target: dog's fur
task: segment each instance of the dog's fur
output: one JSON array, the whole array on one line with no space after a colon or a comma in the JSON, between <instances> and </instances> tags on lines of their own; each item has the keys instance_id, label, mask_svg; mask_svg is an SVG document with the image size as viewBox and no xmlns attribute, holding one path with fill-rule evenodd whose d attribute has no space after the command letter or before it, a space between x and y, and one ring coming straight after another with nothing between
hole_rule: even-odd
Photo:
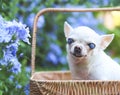
<instances>
[{"instance_id":1,"label":"dog's fur","mask_svg":"<svg viewBox=\"0 0 120 95\"><path fill-rule=\"evenodd\" d=\"M114 61L107 55L106 55L104 51L109 44L110 44L114 37L114 34L100 35L98 35L95 31L90 28L85 26L81 26L76 28L72 28L66 21L64 24L64 32L66 39L67 43L69 38L72 38L73 40L69 45L68 42L66 46L67 50L67 58L69 65L69 66L71 73L73 79L88 80L119 80L120 78L120 68L119 64ZM78 47L80 50L81 51L77 53L79 54L75 54L75 47ZM95 49L93 46L92 50L89 46L89 43L94 43L95 45Z\"/></svg>"}]
</instances>

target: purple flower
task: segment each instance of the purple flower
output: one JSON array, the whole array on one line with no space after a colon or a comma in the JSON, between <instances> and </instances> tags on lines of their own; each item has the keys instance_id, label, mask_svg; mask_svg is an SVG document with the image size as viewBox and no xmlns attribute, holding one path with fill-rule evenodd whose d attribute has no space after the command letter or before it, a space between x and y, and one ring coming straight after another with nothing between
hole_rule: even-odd
<instances>
[{"instance_id":1,"label":"purple flower","mask_svg":"<svg viewBox=\"0 0 120 95\"><path fill-rule=\"evenodd\" d=\"M15 83L17 89L23 88L21 87L23 86L19 84L17 80Z\"/></svg>"},{"instance_id":2,"label":"purple flower","mask_svg":"<svg viewBox=\"0 0 120 95\"><path fill-rule=\"evenodd\" d=\"M24 53L20 53L19 57L17 58L22 58L24 55Z\"/></svg>"},{"instance_id":3,"label":"purple flower","mask_svg":"<svg viewBox=\"0 0 120 95\"><path fill-rule=\"evenodd\" d=\"M67 20L72 24L74 25L71 25L76 27L77 26L87 26L93 28L94 30L98 30L95 32L100 32L99 28L99 26L98 25L103 22L102 19L98 18L97 20L94 16L93 13L89 12L85 12L87 13L75 13L71 14L74 16L67 17L69 18ZM98 33L100 34L102 33Z\"/></svg>"},{"instance_id":4,"label":"purple flower","mask_svg":"<svg viewBox=\"0 0 120 95\"><path fill-rule=\"evenodd\" d=\"M18 44L16 43L12 43L14 44L11 44L8 46L7 47L8 50L6 51L10 51L13 56L16 56L16 52L18 51Z\"/></svg>"},{"instance_id":5,"label":"purple flower","mask_svg":"<svg viewBox=\"0 0 120 95\"><path fill-rule=\"evenodd\" d=\"M9 42L11 38L11 35L8 35L8 31L5 30L6 24L6 23L2 17L0 15L0 43L5 42Z\"/></svg>"},{"instance_id":6,"label":"purple flower","mask_svg":"<svg viewBox=\"0 0 120 95\"><path fill-rule=\"evenodd\" d=\"M88 0L93 4L91 5L95 4L101 6L106 6L111 2L108 0Z\"/></svg>"},{"instance_id":7,"label":"purple flower","mask_svg":"<svg viewBox=\"0 0 120 95\"><path fill-rule=\"evenodd\" d=\"M60 63L62 64L66 64L67 63L66 56L63 56L59 58Z\"/></svg>"},{"instance_id":8,"label":"purple flower","mask_svg":"<svg viewBox=\"0 0 120 95\"><path fill-rule=\"evenodd\" d=\"M18 50L18 48L19 44L20 46L19 41L27 42L26 43L30 44L29 40L30 36L29 32L29 28L25 27L27 26L25 25L20 22L19 23L14 20L15 21L6 21L0 16L1 23L0 24L0 44L2 44L3 56L0 60L0 65L3 65L7 67L10 66L11 68L10 67L8 71L10 71L15 74L19 74L17 73L21 72L21 65L17 58L17 55L16 54Z\"/></svg>"},{"instance_id":9,"label":"purple flower","mask_svg":"<svg viewBox=\"0 0 120 95\"><path fill-rule=\"evenodd\" d=\"M4 21L2 17L0 16L1 23L0 24L0 43L5 42L3 43L7 43L10 42L14 37L14 40L19 40L17 41L21 40L28 43L29 44L30 44L29 40L30 34L29 33L29 29L25 26L27 25L25 25L20 22L19 23L14 20L15 21Z\"/></svg>"},{"instance_id":10,"label":"purple flower","mask_svg":"<svg viewBox=\"0 0 120 95\"><path fill-rule=\"evenodd\" d=\"M50 44L50 48L56 55L60 56L62 53L61 48L56 44L52 44L54 43Z\"/></svg>"},{"instance_id":11,"label":"purple flower","mask_svg":"<svg viewBox=\"0 0 120 95\"><path fill-rule=\"evenodd\" d=\"M16 87L18 89L22 88L23 87L19 84L17 84Z\"/></svg>"},{"instance_id":12,"label":"purple flower","mask_svg":"<svg viewBox=\"0 0 120 95\"><path fill-rule=\"evenodd\" d=\"M33 13L29 15L26 22L30 27L33 27L34 17L35 19L35 14ZM38 28L42 28L43 27L45 22L44 17L45 16L40 16L38 20L37 26Z\"/></svg>"},{"instance_id":13,"label":"purple flower","mask_svg":"<svg viewBox=\"0 0 120 95\"><path fill-rule=\"evenodd\" d=\"M26 67L26 72L31 72L31 67L29 66Z\"/></svg>"},{"instance_id":14,"label":"purple flower","mask_svg":"<svg viewBox=\"0 0 120 95\"><path fill-rule=\"evenodd\" d=\"M58 62L57 56L52 52L49 52L47 56L47 60L51 62L56 65Z\"/></svg>"},{"instance_id":15,"label":"purple flower","mask_svg":"<svg viewBox=\"0 0 120 95\"><path fill-rule=\"evenodd\" d=\"M106 6L111 2L108 0L103 0L103 5Z\"/></svg>"},{"instance_id":16,"label":"purple flower","mask_svg":"<svg viewBox=\"0 0 120 95\"><path fill-rule=\"evenodd\" d=\"M30 93L30 84L27 84L24 88L25 95L29 95Z\"/></svg>"},{"instance_id":17,"label":"purple flower","mask_svg":"<svg viewBox=\"0 0 120 95\"><path fill-rule=\"evenodd\" d=\"M3 59L0 60L0 65L5 65L6 67L8 63ZM1 67L0 69L1 71Z\"/></svg>"},{"instance_id":18,"label":"purple flower","mask_svg":"<svg viewBox=\"0 0 120 95\"><path fill-rule=\"evenodd\" d=\"M10 80L12 82L14 78L14 76L12 74L9 78L9 82Z\"/></svg>"},{"instance_id":19,"label":"purple flower","mask_svg":"<svg viewBox=\"0 0 120 95\"><path fill-rule=\"evenodd\" d=\"M6 66L10 66L11 65L12 66L10 70L8 70L16 74L20 72L21 72L21 65L16 56L15 56L10 52L12 51L10 51L5 52L4 50L4 55L3 59L0 60L0 64Z\"/></svg>"},{"instance_id":20,"label":"purple flower","mask_svg":"<svg viewBox=\"0 0 120 95\"><path fill-rule=\"evenodd\" d=\"M28 65L25 69L27 73L26 72L26 77L29 78L30 78L31 67L29 66Z\"/></svg>"},{"instance_id":21,"label":"purple flower","mask_svg":"<svg viewBox=\"0 0 120 95\"><path fill-rule=\"evenodd\" d=\"M13 22L7 22L6 29L6 30L8 33L8 35L11 35L13 37L14 34L16 36L16 40L21 40L28 43L29 45L30 43L28 38L30 37L29 30L30 29L25 27L27 26L25 25L20 22L19 23L15 21L11 21ZM10 40L11 40L11 39L10 38Z\"/></svg>"},{"instance_id":22,"label":"purple flower","mask_svg":"<svg viewBox=\"0 0 120 95\"><path fill-rule=\"evenodd\" d=\"M57 40L57 35L56 37L55 33L51 32L46 35L51 38L53 40Z\"/></svg>"},{"instance_id":23,"label":"purple flower","mask_svg":"<svg viewBox=\"0 0 120 95\"><path fill-rule=\"evenodd\" d=\"M16 43L12 43L14 44L11 44L5 47L7 48L4 48L3 53L3 59L0 60L0 62L2 65L6 65L6 67L9 63L13 62L14 64L14 61L10 61L14 59L12 58L14 58L18 59L16 57L16 53L18 49L18 45Z\"/></svg>"},{"instance_id":24,"label":"purple flower","mask_svg":"<svg viewBox=\"0 0 120 95\"><path fill-rule=\"evenodd\" d=\"M3 65L8 65L10 61L13 57L12 53L10 53L12 52L8 50L6 51L2 51L4 52L2 61L2 65L3 63L7 63Z\"/></svg>"},{"instance_id":25,"label":"purple flower","mask_svg":"<svg viewBox=\"0 0 120 95\"><path fill-rule=\"evenodd\" d=\"M19 61L18 62L17 58L12 58L11 62L12 60L12 65L13 65L10 71L16 74L19 74L17 73L21 72L21 65Z\"/></svg>"}]
</instances>

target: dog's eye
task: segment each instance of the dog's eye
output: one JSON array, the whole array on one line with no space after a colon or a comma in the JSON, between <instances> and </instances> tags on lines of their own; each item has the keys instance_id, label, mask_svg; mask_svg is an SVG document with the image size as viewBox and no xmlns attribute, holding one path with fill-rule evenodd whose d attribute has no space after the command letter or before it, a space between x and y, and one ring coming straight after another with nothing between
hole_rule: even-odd
<instances>
[{"instance_id":1,"label":"dog's eye","mask_svg":"<svg viewBox=\"0 0 120 95\"><path fill-rule=\"evenodd\" d=\"M74 42L75 41L71 38L68 38L68 39L67 43L70 44Z\"/></svg>"},{"instance_id":2,"label":"dog's eye","mask_svg":"<svg viewBox=\"0 0 120 95\"><path fill-rule=\"evenodd\" d=\"M96 48L95 47L95 44L93 43L89 43L88 46L92 49Z\"/></svg>"}]
</instances>

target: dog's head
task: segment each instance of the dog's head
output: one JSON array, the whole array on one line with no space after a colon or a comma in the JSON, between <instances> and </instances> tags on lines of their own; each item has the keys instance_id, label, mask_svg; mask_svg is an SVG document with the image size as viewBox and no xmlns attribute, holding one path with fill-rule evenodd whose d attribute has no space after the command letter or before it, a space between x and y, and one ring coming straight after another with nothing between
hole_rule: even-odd
<instances>
[{"instance_id":1,"label":"dog's head","mask_svg":"<svg viewBox=\"0 0 120 95\"><path fill-rule=\"evenodd\" d=\"M64 33L66 38L67 44L67 52L73 56L78 58L91 56L98 53L99 50L104 50L110 43L113 39L114 38L114 34L102 35L98 35L95 31L90 28L85 26L81 26L76 28L72 28L66 21L64 24Z\"/></svg>"}]
</instances>

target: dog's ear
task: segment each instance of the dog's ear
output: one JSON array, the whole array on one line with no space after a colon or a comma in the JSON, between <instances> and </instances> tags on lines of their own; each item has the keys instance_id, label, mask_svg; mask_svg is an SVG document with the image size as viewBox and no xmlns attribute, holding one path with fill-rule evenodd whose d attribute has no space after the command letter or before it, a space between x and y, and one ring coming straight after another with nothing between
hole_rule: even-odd
<instances>
[{"instance_id":1,"label":"dog's ear","mask_svg":"<svg viewBox=\"0 0 120 95\"><path fill-rule=\"evenodd\" d=\"M102 35L101 38L100 46L102 50L106 49L108 46L112 41L114 37L114 34L109 34L105 35Z\"/></svg>"},{"instance_id":2,"label":"dog's ear","mask_svg":"<svg viewBox=\"0 0 120 95\"><path fill-rule=\"evenodd\" d=\"M70 32L74 30L73 29L65 20L64 25L64 33L66 38L67 38Z\"/></svg>"}]
</instances>

